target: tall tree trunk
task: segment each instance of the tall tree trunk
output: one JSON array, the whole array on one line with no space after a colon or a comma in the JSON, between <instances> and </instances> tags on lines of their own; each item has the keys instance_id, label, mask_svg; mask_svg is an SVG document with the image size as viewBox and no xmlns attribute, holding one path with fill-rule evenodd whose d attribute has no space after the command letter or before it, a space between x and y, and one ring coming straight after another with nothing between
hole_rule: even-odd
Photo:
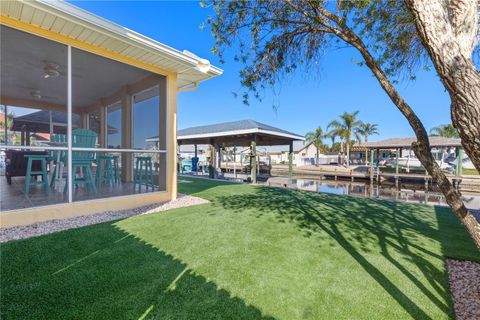
<instances>
[{"instance_id":1,"label":"tall tree trunk","mask_svg":"<svg viewBox=\"0 0 480 320\"><path fill-rule=\"evenodd\" d=\"M347 167L349 166L350 162L350 143L348 140L346 143L346 163Z\"/></svg>"},{"instance_id":2,"label":"tall tree trunk","mask_svg":"<svg viewBox=\"0 0 480 320\"><path fill-rule=\"evenodd\" d=\"M319 147L316 146L316 165L318 168L319 162Z\"/></svg>"},{"instance_id":3,"label":"tall tree trunk","mask_svg":"<svg viewBox=\"0 0 480 320\"><path fill-rule=\"evenodd\" d=\"M452 121L461 138L462 145L478 171L480 171L480 74L473 64L472 55L477 39L478 25L478 12L480 4L477 0L450 0L445 8L444 1L436 0L406 0L406 4L413 16L419 36L428 52L440 78L451 98L451 115Z\"/></svg>"},{"instance_id":4,"label":"tall tree trunk","mask_svg":"<svg viewBox=\"0 0 480 320\"><path fill-rule=\"evenodd\" d=\"M381 86L393 102L408 121L415 133L417 140L411 145L417 157L436 183L444 195L447 203L451 207L453 212L465 227L479 249L480 247L480 225L473 215L468 211L463 202L459 193L441 170L432 155L428 135L422 123L413 110L397 91L370 53L361 39L346 26L338 36L359 50L367 65L371 70L379 82Z\"/></svg>"}]
</instances>

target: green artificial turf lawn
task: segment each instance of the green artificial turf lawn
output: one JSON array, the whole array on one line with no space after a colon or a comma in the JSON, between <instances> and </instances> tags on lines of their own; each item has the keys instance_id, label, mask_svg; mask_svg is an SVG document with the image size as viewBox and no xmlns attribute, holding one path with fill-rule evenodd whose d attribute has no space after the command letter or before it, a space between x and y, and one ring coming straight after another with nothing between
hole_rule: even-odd
<instances>
[{"instance_id":1,"label":"green artificial turf lawn","mask_svg":"<svg viewBox=\"0 0 480 320\"><path fill-rule=\"evenodd\" d=\"M246 185L226 184L198 179L180 178L179 191L208 199L208 204L135 217L5 244L1 247L1 319L8 319L297 319L440 319L454 317L444 261L444 256L479 261L480 255L466 233L448 209Z\"/></svg>"}]
</instances>

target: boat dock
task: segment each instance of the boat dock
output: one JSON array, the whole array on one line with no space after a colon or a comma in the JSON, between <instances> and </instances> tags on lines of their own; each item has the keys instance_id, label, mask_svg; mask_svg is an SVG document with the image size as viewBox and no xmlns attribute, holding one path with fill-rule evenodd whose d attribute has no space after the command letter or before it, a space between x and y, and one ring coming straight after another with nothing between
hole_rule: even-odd
<instances>
[{"instance_id":1,"label":"boat dock","mask_svg":"<svg viewBox=\"0 0 480 320\"><path fill-rule=\"evenodd\" d=\"M322 166L309 166L297 167L293 169L293 176L300 178L315 179L350 180L351 181L375 181L380 184L383 181L391 181L398 185L403 182L418 183L423 184L427 187L433 184L432 177L427 174L398 172L398 173L381 172L379 169L369 170L371 168L365 166L348 168L340 166L330 166L324 165ZM456 186L465 191L480 192L480 175L463 175L459 176L452 174L446 174L447 178ZM288 177L288 166L277 165L272 167L271 174L273 176Z\"/></svg>"}]
</instances>

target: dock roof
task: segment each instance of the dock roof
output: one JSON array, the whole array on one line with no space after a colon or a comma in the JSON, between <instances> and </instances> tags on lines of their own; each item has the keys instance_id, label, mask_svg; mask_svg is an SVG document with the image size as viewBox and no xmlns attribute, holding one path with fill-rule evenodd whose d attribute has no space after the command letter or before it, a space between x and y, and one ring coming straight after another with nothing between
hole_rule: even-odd
<instances>
[{"instance_id":1,"label":"dock roof","mask_svg":"<svg viewBox=\"0 0 480 320\"><path fill-rule=\"evenodd\" d=\"M417 141L417 139L413 137L407 138L391 138L379 141L373 142L360 143L355 145L356 148L361 148L376 149L378 148L383 149L406 148L410 148L413 142ZM461 147L461 140L454 138L449 138L437 136L430 136L429 138L431 147Z\"/></svg>"},{"instance_id":2,"label":"dock roof","mask_svg":"<svg viewBox=\"0 0 480 320\"><path fill-rule=\"evenodd\" d=\"M304 137L300 135L281 129L252 120L242 120L194 127L179 130L177 133L177 140L179 144L221 144L225 146L236 146L249 145L251 140L256 136L257 145L286 145L293 141L303 141Z\"/></svg>"}]
</instances>

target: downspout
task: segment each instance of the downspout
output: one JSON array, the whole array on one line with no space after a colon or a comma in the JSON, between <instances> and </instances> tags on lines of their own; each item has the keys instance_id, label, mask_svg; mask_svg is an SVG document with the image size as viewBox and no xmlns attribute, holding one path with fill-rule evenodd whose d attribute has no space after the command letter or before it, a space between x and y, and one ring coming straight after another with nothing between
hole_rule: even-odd
<instances>
[{"instance_id":1,"label":"downspout","mask_svg":"<svg viewBox=\"0 0 480 320\"><path fill-rule=\"evenodd\" d=\"M185 92L196 91L198 89L199 85L198 81L197 81L193 83L193 87L179 88L177 88L177 92Z\"/></svg>"}]
</instances>

